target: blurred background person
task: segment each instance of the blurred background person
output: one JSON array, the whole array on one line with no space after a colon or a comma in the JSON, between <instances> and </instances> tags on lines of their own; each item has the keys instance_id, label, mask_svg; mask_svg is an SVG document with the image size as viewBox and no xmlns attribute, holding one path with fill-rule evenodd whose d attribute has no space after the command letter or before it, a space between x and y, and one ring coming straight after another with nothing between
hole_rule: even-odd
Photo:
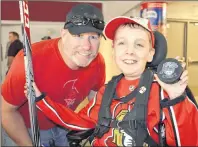
<instances>
[{"instance_id":1,"label":"blurred background person","mask_svg":"<svg viewBox=\"0 0 198 147\"><path fill-rule=\"evenodd\" d=\"M13 32L9 32L9 41L10 43L7 54L8 58L7 65L8 67L8 71L12 63L14 58L17 54L23 47L23 43L19 40L19 34L17 32L11 31Z\"/></svg>"},{"instance_id":2,"label":"blurred background person","mask_svg":"<svg viewBox=\"0 0 198 147\"><path fill-rule=\"evenodd\" d=\"M40 39L42 40L48 40L52 38L49 36L45 36Z\"/></svg>"}]
</instances>

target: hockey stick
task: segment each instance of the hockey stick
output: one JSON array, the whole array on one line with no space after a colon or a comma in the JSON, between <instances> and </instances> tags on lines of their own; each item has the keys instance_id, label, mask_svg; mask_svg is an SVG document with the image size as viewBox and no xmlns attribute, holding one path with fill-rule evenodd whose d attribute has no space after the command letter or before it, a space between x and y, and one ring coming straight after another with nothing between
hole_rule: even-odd
<instances>
[{"instance_id":1,"label":"hockey stick","mask_svg":"<svg viewBox=\"0 0 198 147\"><path fill-rule=\"evenodd\" d=\"M35 92L33 88L32 83L34 80L33 72L32 59L31 50L30 35L29 16L28 4L27 0L19 0L20 14L21 18L22 30L23 39L24 47L23 52L24 50L24 59L26 76L27 92L28 101L30 118L31 128L32 138L33 144L35 147L39 147L40 145L40 135L37 117L37 111L35 103Z\"/></svg>"}]
</instances>

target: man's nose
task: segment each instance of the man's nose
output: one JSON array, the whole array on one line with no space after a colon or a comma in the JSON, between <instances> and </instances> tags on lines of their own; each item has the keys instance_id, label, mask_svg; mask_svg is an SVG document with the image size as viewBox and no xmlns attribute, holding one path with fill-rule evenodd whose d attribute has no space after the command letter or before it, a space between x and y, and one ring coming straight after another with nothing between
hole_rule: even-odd
<instances>
[{"instance_id":1,"label":"man's nose","mask_svg":"<svg viewBox=\"0 0 198 147\"><path fill-rule=\"evenodd\" d=\"M89 38L85 38L87 39L84 39L82 45L83 49L88 50L90 50L91 46L91 44Z\"/></svg>"}]
</instances>

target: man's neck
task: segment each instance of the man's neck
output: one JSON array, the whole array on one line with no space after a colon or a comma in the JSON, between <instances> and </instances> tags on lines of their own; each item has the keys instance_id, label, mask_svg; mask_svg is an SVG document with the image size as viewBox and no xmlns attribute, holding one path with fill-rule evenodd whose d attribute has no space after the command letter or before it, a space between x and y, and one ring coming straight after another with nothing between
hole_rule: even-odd
<instances>
[{"instance_id":1,"label":"man's neck","mask_svg":"<svg viewBox=\"0 0 198 147\"><path fill-rule=\"evenodd\" d=\"M12 40L11 43L15 42L15 41L19 39L14 39L16 40Z\"/></svg>"},{"instance_id":2,"label":"man's neck","mask_svg":"<svg viewBox=\"0 0 198 147\"><path fill-rule=\"evenodd\" d=\"M64 53L63 48L64 50L62 40L61 38L58 42L58 47L60 54L62 57L65 63L70 69L75 70L79 69L79 68L75 63L71 61L69 57L68 58L67 54Z\"/></svg>"}]
</instances>

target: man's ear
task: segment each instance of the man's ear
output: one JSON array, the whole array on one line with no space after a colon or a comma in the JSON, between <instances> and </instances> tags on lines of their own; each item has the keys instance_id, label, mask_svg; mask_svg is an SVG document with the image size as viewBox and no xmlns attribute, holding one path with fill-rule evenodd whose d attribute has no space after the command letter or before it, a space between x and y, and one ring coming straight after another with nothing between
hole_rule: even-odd
<instances>
[{"instance_id":1,"label":"man's ear","mask_svg":"<svg viewBox=\"0 0 198 147\"><path fill-rule=\"evenodd\" d=\"M155 49L153 48L151 48L149 52L148 61L148 62L152 62L155 52Z\"/></svg>"},{"instance_id":2,"label":"man's ear","mask_svg":"<svg viewBox=\"0 0 198 147\"><path fill-rule=\"evenodd\" d=\"M63 38L68 32L68 30L66 29L61 29L61 38Z\"/></svg>"}]
</instances>

